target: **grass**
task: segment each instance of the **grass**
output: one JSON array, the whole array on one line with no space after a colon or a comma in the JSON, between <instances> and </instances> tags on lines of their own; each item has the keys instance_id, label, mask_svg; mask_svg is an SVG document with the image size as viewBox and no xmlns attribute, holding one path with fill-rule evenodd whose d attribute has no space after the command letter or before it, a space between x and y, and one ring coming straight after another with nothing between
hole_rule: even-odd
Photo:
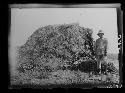
<instances>
[{"instance_id":1,"label":"grass","mask_svg":"<svg viewBox=\"0 0 125 93\"><path fill-rule=\"evenodd\" d=\"M79 71L62 70L61 70L56 71L49 74L51 75L47 76L50 78L46 79L40 79L32 78L28 78L28 75L27 77L25 73L25 75L23 74L18 76L17 74L17 76L13 76L14 80L13 78L14 81L12 81L12 84L20 84L18 83L25 84L29 83L34 84L39 84L43 85L50 84L72 84L70 83L81 84L90 83L95 84L107 82L107 83L109 82L118 83L119 81L119 76L111 75L112 74L104 75L93 75L95 74L90 75L90 73L87 73ZM107 57L108 61L114 63L115 66L118 70L119 68L119 64L117 59L117 55L115 54L108 54Z\"/></svg>"},{"instance_id":2,"label":"grass","mask_svg":"<svg viewBox=\"0 0 125 93\"><path fill-rule=\"evenodd\" d=\"M80 71L76 71L64 70L60 70L50 73L48 77L50 78L39 79L35 78L31 78L29 77L28 79L28 76L22 74L22 76L20 75L21 76L16 76L15 80L16 79L13 83L14 84L36 84L40 85L53 84L83 84L87 83L92 84L97 84L101 83L99 84L106 82L104 83L108 82L106 83L113 82L111 83L116 83L120 82L118 80L119 77L114 76L110 74L108 75L90 75L89 73L85 73ZM18 82L15 82L16 81Z\"/></svg>"}]
</instances>

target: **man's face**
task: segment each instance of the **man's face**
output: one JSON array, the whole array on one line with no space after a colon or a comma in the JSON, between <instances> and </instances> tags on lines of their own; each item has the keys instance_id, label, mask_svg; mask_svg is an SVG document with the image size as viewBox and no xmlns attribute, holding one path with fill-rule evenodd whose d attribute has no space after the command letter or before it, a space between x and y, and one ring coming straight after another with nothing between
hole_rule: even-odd
<instances>
[{"instance_id":1,"label":"man's face","mask_svg":"<svg viewBox=\"0 0 125 93\"><path fill-rule=\"evenodd\" d=\"M103 35L105 34L101 33L97 35L101 38L103 38Z\"/></svg>"}]
</instances>

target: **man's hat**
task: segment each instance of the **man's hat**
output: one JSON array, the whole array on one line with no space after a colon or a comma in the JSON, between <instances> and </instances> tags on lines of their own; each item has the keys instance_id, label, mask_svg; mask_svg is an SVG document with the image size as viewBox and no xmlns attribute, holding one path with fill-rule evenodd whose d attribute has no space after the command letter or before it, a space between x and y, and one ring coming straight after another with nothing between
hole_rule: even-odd
<instances>
[{"instance_id":1,"label":"man's hat","mask_svg":"<svg viewBox=\"0 0 125 93\"><path fill-rule=\"evenodd\" d=\"M104 36L104 32L101 30L100 29L97 35L99 34L103 34Z\"/></svg>"}]
</instances>

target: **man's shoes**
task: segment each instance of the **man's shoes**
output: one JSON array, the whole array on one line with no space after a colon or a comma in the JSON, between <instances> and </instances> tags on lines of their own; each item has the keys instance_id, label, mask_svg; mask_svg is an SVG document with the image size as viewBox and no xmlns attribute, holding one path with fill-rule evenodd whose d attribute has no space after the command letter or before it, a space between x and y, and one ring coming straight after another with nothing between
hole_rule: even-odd
<instances>
[{"instance_id":1,"label":"man's shoes","mask_svg":"<svg viewBox=\"0 0 125 93\"><path fill-rule=\"evenodd\" d=\"M97 73L96 71L95 75L101 75L101 73Z\"/></svg>"},{"instance_id":2,"label":"man's shoes","mask_svg":"<svg viewBox=\"0 0 125 93\"><path fill-rule=\"evenodd\" d=\"M98 75L101 75L101 72L99 72Z\"/></svg>"},{"instance_id":3,"label":"man's shoes","mask_svg":"<svg viewBox=\"0 0 125 93\"><path fill-rule=\"evenodd\" d=\"M104 72L104 75L108 75L107 72Z\"/></svg>"}]
</instances>

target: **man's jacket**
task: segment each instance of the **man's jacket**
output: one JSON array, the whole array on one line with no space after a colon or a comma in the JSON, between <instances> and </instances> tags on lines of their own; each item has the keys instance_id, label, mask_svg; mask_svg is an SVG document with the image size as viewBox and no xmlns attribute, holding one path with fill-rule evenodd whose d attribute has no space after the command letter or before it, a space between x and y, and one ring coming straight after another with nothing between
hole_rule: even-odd
<instances>
[{"instance_id":1,"label":"man's jacket","mask_svg":"<svg viewBox=\"0 0 125 93\"><path fill-rule=\"evenodd\" d=\"M95 54L98 55L106 55L108 46L108 40L105 38L100 38L96 40L95 45Z\"/></svg>"}]
</instances>

